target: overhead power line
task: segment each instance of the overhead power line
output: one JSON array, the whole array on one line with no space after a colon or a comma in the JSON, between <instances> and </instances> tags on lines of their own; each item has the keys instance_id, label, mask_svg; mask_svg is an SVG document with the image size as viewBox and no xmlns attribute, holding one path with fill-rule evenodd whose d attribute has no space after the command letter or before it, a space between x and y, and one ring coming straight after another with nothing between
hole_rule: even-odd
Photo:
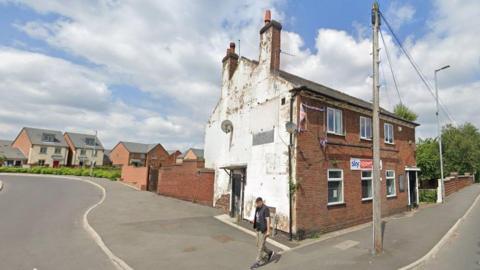
<instances>
[{"instance_id":1,"label":"overhead power line","mask_svg":"<svg viewBox=\"0 0 480 270\"><path fill-rule=\"evenodd\" d=\"M402 104L403 106L403 102L400 93L397 80L394 72L393 69L392 63L388 49L384 38L381 29L380 30L380 35L384 46L385 52L390 70L394 84L396 91L401 105Z\"/></svg>"},{"instance_id":2,"label":"overhead power line","mask_svg":"<svg viewBox=\"0 0 480 270\"><path fill-rule=\"evenodd\" d=\"M390 24L386 18L384 17L383 13L379 12L380 15L383 20L386 23L387 27L392 35L394 39L402 51L409 61L419 77L426 87L427 89L434 98L436 98L436 97L433 90L432 91L432 87L425 77L421 71L419 67L415 62L412 57L408 52L403 46L398 37L393 30ZM439 101L442 109L450 120L451 122L455 123L455 121L450 113L447 108L442 101Z\"/></svg>"}]
</instances>

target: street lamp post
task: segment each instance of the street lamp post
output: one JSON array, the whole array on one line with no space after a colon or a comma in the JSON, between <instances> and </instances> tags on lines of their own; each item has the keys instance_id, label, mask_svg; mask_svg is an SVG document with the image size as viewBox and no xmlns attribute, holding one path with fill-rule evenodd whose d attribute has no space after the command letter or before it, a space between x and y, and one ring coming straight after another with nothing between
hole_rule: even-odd
<instances>
[{"instance_id":1,"label":"street lamp post","mask_svg":"<svg viewBox=\"0 0 480 270\"><path fill-rule=\"evenodd\" d=\"M437 73L442 70L446 69L450 67L450 65L446 65L434 71L434 78L436 97L436 113L437 123L438 135L439 153L440 161L441 183L441 193L442 203L444 202L445 198L445 192L444 177L443 164L442 143L442 138L440 121L439 116L439 97L438 90Z\"/></svg>"}]
</instances>

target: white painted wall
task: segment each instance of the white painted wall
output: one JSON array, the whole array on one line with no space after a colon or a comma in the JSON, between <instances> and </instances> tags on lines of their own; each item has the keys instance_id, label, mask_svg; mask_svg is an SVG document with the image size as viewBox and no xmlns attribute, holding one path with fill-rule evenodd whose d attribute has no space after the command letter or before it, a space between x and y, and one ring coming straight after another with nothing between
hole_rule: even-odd
<instances>
[{"instance_id":1,"label":"white painted wall","mask_svg":"<svg viewBox=\"0 0 480 270\"><path fill-rule=\"evenodd\" d=\"M81 150L82 149L78 148L72 153L72 165L74 166L78 166L80 162L80 157L83 156L87 157L87 159L84 165L85 166L90 166L91 164L92 156L95 161L96 166L101 166L103 165L103 161L104 151L102 150L97 150L97 156L93 156L93 149L85 149L86 152L85 155L81 155Z\"/></svg>"},{"instance_id":2,"label":"white painted wall","mask_svg":"<svg viewBox=\"0 0 480 270\"><path fill-rule=\"evenodd\" d=\"M244 218L253 220L254 212L254 201L256 197L261 196L269 206L277 208L277 215L281 215L280 229L288 231L289 202L288 197L288 151L289 135L285 129L285 122L289 121L290 115L290 91L294 86L273 74L270 70L269 53L270 48L268 40L271 33L267 30L261 38L261 54L259 64L243 58L239 60L238 66L232 78L228 78L228 64L224 65L224 71L222 75L222 90L221 97L207 124L205 138L205 166L216 170L215 180L214 202L224 194L229 194L231 188L228 175L221 167L233 165L247 164L247 176L244 197ZM252 146L252 137L254 133L271 130L275 131L274 142L256 146ZM233 133L226 134L221 129L220 124L227 119L233 123ZM281 105L281 98L285 98L285 104Z\"/></svg>"}]
</instances>

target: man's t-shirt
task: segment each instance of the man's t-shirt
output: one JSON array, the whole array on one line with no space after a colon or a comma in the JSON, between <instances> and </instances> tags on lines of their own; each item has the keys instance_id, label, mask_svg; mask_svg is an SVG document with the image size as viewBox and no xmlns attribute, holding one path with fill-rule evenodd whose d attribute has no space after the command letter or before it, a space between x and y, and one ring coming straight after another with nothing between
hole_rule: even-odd
<instances>
[{"instance_id":1,"label":"man's t-shirt","mask_svg":"<svg viewBox=\"0 0 480 270\"><path fill-rule=\"evenodd\" d=\"M270 217L269 208L265 205L261 206L263 207L257 208L256 209L255 214L254 227L257 231L266 232L267 230L267 222L266 218Z\"/></svg>"}]
</instances>

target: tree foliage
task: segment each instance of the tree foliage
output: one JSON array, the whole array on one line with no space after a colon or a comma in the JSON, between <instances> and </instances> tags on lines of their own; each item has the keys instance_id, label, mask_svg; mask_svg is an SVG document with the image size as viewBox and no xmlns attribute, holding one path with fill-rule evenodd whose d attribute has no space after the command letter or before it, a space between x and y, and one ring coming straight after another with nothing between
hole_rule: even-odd
<instances>
[{"instance_id":1,"label":"tree foliage","mask_svg":"<svg viewBox=\"0 0 480 270\"><path fill-rule=\"evenodd\" d=\"M406 120L409 121L416 121L418 117L418 115L402 103L398 103L394 108L394 114L401 118Z\"/></svg>"},{"instance_id":2,"label":"tree foliage","mask_svg":"<svg viewBox=\"0 0 480 270\"><path fill-rule=\"evenodd\" d=\"M447 125L442 129L442 140L444 171L444 176L448 175L452 172L457 172L461 174L466 173L475 173L480 171L480 133L476 127L470 123L466 123L458 127ZM440 178L440 166L438 142L437 138L429 138L427 139L420 139L417 143L417 150L416 154L417 164L421 169L421 180L434 179Z\"/></svg>"}]
</instances>

